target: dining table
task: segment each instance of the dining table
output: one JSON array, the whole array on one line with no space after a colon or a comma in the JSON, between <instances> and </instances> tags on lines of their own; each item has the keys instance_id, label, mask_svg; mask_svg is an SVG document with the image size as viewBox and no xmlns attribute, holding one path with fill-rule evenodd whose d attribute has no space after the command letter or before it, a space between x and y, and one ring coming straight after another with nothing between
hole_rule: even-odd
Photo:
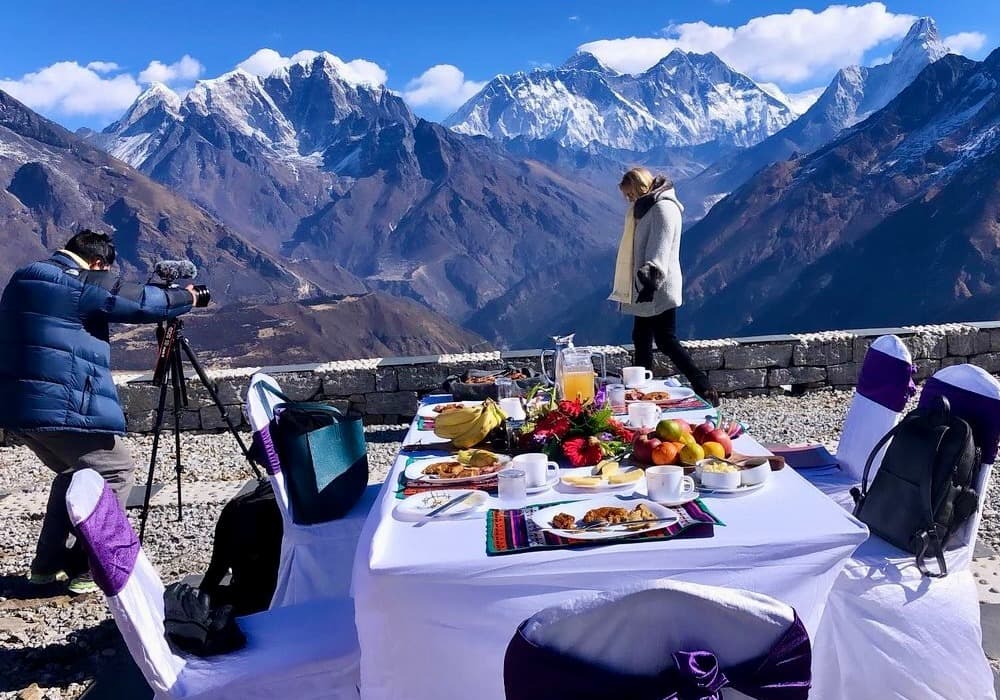
<instances>
[{"instance_id":1,"label":"dining table","mask_svg":"<svg viewBox=\"0 0 1000 700\"><path fill-rule=\"evenodd\" d=\"M398 456L363 527L353 568L352 590L361 655L361 696L366 700L467 700L503 700L503 666L506 647L522 622L544 608L582 595L666 579L747 590L767 594L794 607L812 637L818 628L831 587L848 558L868 536L867 527L789 467L772 472L762 488L738 495L702 492L700 502L720 520L707 536L637 541L622 540L585 547L536 550L494 555L487 553L484 511L417 522L397 512L399 476L416 453L404 449ZM529 504L544 504L593 498L593 493L559 484L550 490L526 497ZM749 432L734 439L733 451L749 456L769 454ZM403 446L440 440L417 418L404 438ZM698 423L715 414L715 409L706 408L664 414ZM645 496L645 478L613 493L624 496ZM484 507L497 509L506 507L492 495Z\"/></svg>"}]
</instances>

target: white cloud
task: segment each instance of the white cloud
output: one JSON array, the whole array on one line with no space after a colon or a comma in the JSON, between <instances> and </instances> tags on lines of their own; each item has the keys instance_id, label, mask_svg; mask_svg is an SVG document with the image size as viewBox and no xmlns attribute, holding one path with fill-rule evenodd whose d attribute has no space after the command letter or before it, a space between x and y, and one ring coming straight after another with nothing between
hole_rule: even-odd
<instances>
[{"instance_id":1,"label":"white cloud","mask_svg":"<svg viewBox=\"0 0 1000 700\"><path fill-rule=\"evenodd\" d=\"M158 82L166 84L190 82L200 77L204 71L204 67L200 62L189 55L185 54L177 61L169 65L157 60L152 61L138 76L138 81L144 84Z\"/></svg>"},{"instance_id":2,"label":"white cloud","mask_svg":"<svg viewBox=\"0 0 1000 700\"><path fill-rule=\"evenodd\" d=\"M108 73L118 71L120 68L119 64L114 62L98 61L94 61L87 64L86 68L98 73Z\"/></svg>"},{"instance_id":3,"label":"white cloud","mask_svg":"<svg viewBox=\"0 0 1000 700\"><path fill-rule=\"evenodd\" d=\"M447 64L439 64L428 69L418 77L409 81L403 93L404 98L414 107L428 107L451 110L458 108L485 86L485 82L466 80L463 72L455 66Z\"/></svg>"},{"instance_id":4,"label":"white cloud","mask_svg":"<svg viewBox=\"0 0 1000 700\"><path fill-rule=\"evenodd\" d=\"M580 17L577 15L573 15L568 17L568 21L576 22L580 20Z\"/></svg>"},{"instance_id":5,"label":"white cloud","mask_svg":"<svg viewBox=\"0 0 1000 700\"><path fill-rule=\"evenodd\" d=\"M965 54L974 53L980 50L985 44L987 40L986 35L980 32L960 32L944 38L942 42L954 52L960 54Z\"/></svg>"},{"instance_id":6,"label":"white cloud","mask_svg":"<svg viewBox=\"0 0 1000 700\"><path fill-rule=\"evenodd\" d=\"M579 49L593 53L605 64L622 72L634 73L646 70L674 49L703 53L713 51L733 67L757 79L795 84L822 77L846 65L861 63L866 52L884 42L903 37L917 17L890 12L882 2L873 2L859 6L832 5L819 12L798 8L787 13L756 17L737 27L711 25L703 21L678 24L666 28L664 37L636 37L596 41L582 45Z\"/></svg>"},{"instance_id":7,"label":"white cloud","mask_svg":"<svg viewBox=\"0 0 1000 700\"><path fill-rule=\"evenodd\" d=\"M121 74L110 77L102 76L94 69L75 62L63 61L24 75L18 79L0 79L0 89L10 94L30 107L50 114L111 116L116 115L128 107L141 92L140 86L130 74Z\"/></svg>"},{"instance_id":8,"label":"white cloud","mask_svg":"<svg viewBox=\"0 0 1000 700\"><path fill-rule=\"evenodd\" d=\"M340 77L352 84L383 85L388 78L386 71L376 63L363 59L356 59L346 62L331 53L308 50L300 51L289 57L285 57L275 50L268 48L262 48L237 65L236 67L258 76L266 76L281 68L297 63L309 62L322 55L335 69Z\"/></svg>"}]
</instances>

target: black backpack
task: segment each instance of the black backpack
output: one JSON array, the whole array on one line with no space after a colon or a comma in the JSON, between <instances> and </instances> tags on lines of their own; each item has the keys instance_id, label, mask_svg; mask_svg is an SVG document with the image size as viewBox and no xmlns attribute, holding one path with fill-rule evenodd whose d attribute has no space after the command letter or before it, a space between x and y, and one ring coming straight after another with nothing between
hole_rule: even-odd
<instances>
[{"instance_id":1,"label":"black backpack","mask_svg":"<svg viewBox=\"0 0 1000 700\"><path fill-rule=\"evenodd\" d=\"M924 575L939 577L948 574L943 550L949 538L978 508L978 495L975 488L981 465L981 450L975 444L972 430L967 422L951 414L949 401L939 396L932 405L913 410L880 440L867 459L860 488L850 490L855 501L854 513L875 534L892 544L915 555L918 568ZM871 467L880 450L891 439L891 443L870 486L868 480ZM925 567L924 558L929 555L936 557L940 573L933 574Z\"/></svg>"},{"instance_id":2,"label":"black backpack","mask_svg":"<svg viewBox=\"0 0 1000 700\"><path fill-rule=\"evenodd\" d=\"M283 528L282 518L269 480L261 479L252 491L239 494L224 506L216 526L211 560L199 589L209 594L215 605L231 605L235 614L241 616L268 609L276 587ZM231 580L227 586L220 585L224 577L231 571Z\"/></svg>"}]
</instances>

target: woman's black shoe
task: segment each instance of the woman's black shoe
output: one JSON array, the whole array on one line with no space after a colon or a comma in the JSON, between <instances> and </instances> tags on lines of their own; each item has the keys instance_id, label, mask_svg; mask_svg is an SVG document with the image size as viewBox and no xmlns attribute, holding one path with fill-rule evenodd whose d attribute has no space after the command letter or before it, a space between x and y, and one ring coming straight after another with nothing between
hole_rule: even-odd
<instances>
[{"instance_id":1,"label":"woman's black shoe","mask_svg":"<svg viewBox=\"0 0 1000 700\"><path fill-rule=\"evenodd\" d=\"M706 390L703 394L703 398L710 403L711 406L716 407L720 406L720 396L717 390L713 388Z\"/></svg>"}]
</instances>

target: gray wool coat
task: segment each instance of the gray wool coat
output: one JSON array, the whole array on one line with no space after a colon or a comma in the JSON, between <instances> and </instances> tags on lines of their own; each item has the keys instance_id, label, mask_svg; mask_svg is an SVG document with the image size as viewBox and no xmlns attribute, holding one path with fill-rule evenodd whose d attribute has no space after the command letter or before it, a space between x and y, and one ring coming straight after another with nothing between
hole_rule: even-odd
<instances>
[{"instance_id":1,"label":"gray wool coat","mask_svg":"<svg viewBox=\"0 0 1000 700\"><path fill-rule=\"evenodd\" d=\"M621 311L634 316L647 317L657 315L682 304L682 276L679 257L683 207L677 198L673 186L668 186L654 191L637 201L634 206L636 220L633 244L633 281L636 297L642 289L644 280L655 288L652 301L622 304Z\"/></svg>"}]
</instances>

